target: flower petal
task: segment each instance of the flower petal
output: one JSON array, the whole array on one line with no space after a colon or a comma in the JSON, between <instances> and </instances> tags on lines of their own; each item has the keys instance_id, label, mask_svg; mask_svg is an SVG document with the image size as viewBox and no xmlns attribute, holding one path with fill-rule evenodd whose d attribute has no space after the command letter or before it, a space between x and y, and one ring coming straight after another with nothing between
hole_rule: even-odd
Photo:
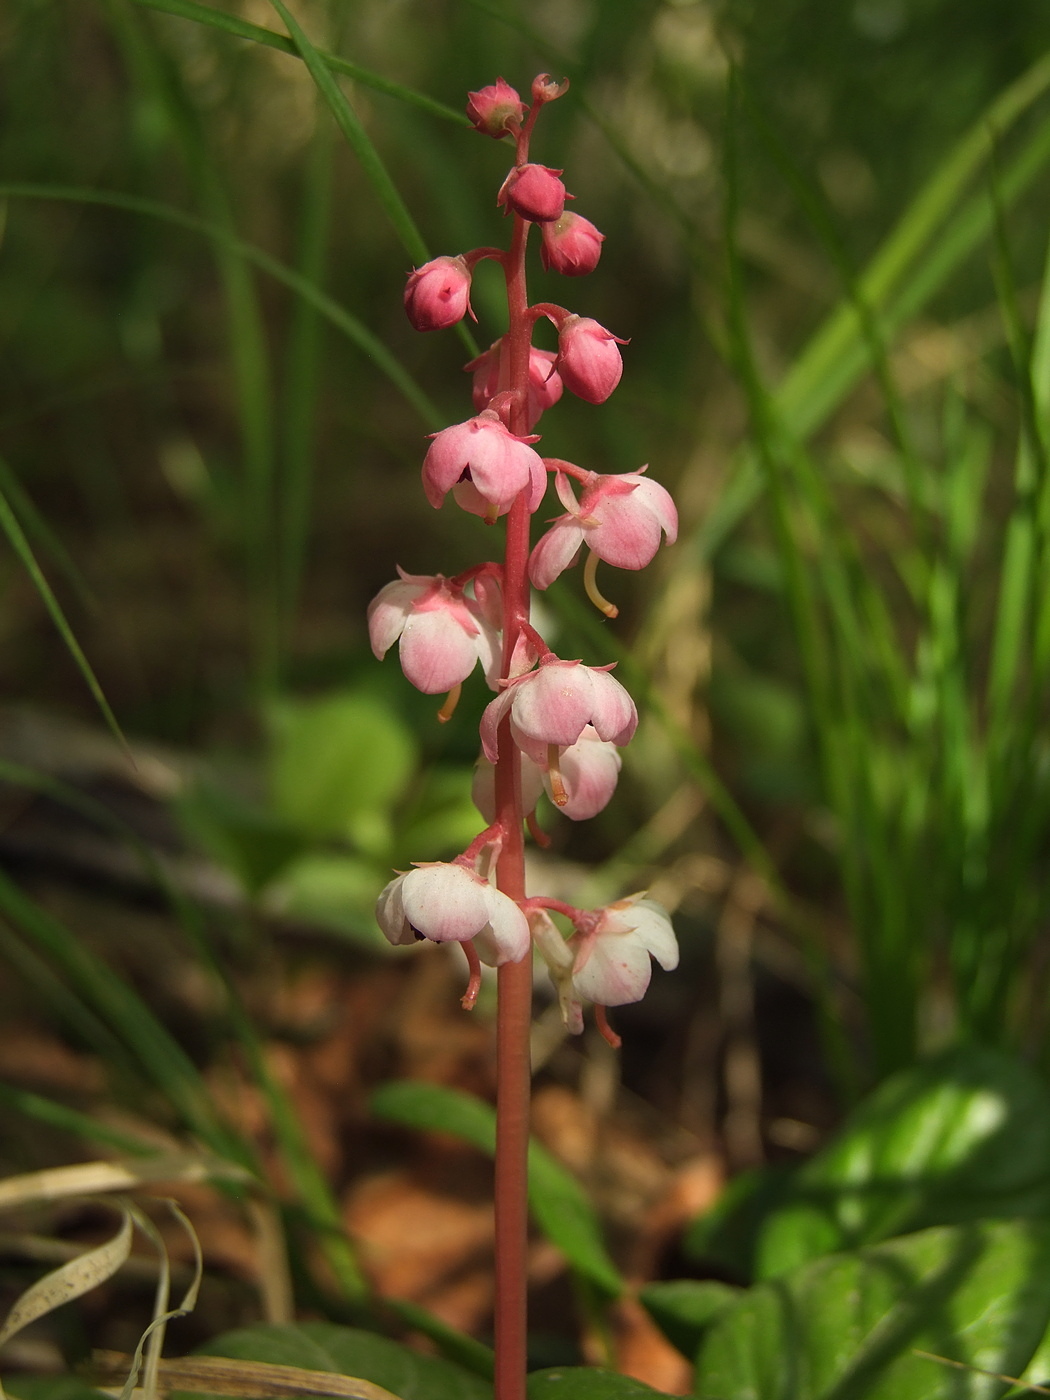
<instances>
[{"instance_id":1,"label":"flower petal","mask_svg":"<svg viewBox=\"0 0 1050 1400\"><path fill-rule=\"evenodd\" d=\"M414 869L405 876L401 894L406 919L410 925L429 939L436 941L467 941L477 935L489 922L489 908L486 896L487 884L463 866L452 864L435 864Z\"/></svg>"},{"instance_id":2,"label":"flower petal","mask_svg":"<svg viewBox=\"0 0 1050 1400\"><path fill-rule=\"evenodd\" d=\"M469 636L453 615L446 611L412 612L405 623L400 642L400 657L403 671L409 681L425 694L445 693L464 680L474 668L479 657L475 639Z\"/></svg>"},{"instance_id":3,"label":"flower petal","mask_svg":"<svg viewBox=\"0 0 1050 1400\"><path fill-rule=\"evenodd\" d=\"M543 591L567 568L572 565L584 538L584 531L575 517L565 516L555 521L551 529L542 536L532 551L529 561L529 577L535 587Z\"/></svg>"},{"instance_id":4,"label":"flower petal","mask_svg":"<svg viewBox=\"0 0 1050 1400\"><path fill-rule=\"evenodd\" d=\"M590 934L581 941L572 980L577 993L589 1001L606 1006L617 1006L641 1000L650 982L651 964L648 951L631 931L619 932L608 930L600 934Z\"/></svg>"},{"instance_id":5,"label":"flower petal","mask_svg":"<svg viewBox=\"0 0 1050 1400\"><path fill-rule=\"evenodd\" d=\"M476 946L480 958L489 966L500 966L507 962L519 962L528 952L531 945L531 937L527 918L516 902L498 890L489 885L486 896L489 907L489 923L476 937Z\"/></svg>"},{"instance_id":6,"label":"flower petal","mask_svg":"<svg viewBox=\"0 0 1050 1400\"><path fill-rule=\"evenodd\" d=\"M591 721L600 738L611 741L620 747L627 744L634 734L638 720L637 712L633 701L626 689L606 671L595 669L590 671L593 687L593 700Z\"/></svg>"}]
</instances>

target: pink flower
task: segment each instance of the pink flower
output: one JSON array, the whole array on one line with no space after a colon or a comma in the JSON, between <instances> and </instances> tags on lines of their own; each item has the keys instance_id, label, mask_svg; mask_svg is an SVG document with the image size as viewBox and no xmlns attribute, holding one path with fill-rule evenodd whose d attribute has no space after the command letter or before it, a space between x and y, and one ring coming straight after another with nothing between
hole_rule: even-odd
<instances>
[{"instance_id":1,"label":"pink flower","mask_svg":"<svg viewBox=\"0 0 1050 1400\"><path fill-rule=\"evenodd\" d=\"M629 343L612 334L593 319L570 315L559 325L559 349L556 366L565 386L574 394L590 403L599 404L605 401L617 386L622 373L622 360L617 345Z\"/></svg>"},{"instance_id":2,"label":"pink flower","mask_svg":"<svg viewBox=\"0 0 1050 1400\"><path fill-rule=\"evenodd\" d=\"M561 396L563 387L560 377L554 369L555 353L530 346L528 405L528 428L532 430L545 410L555 404ZM472 392L474 408L482 412L500 390L501 363L505 338L501 338L480 355L464 367L474 375Z\"/></svg>"},{"instance_id":3,"label":"pink flower","mask_svg":"<svg viewBox=\"0 0 1050 1400\"><path fill-rule=\"evenodd\" d=\"M602 1006L617 1006L642 1000L651 978L650 955L668 972L678 965L679 953L670 918L664 909L642 893L630 896L592 913L573 939L575 954L571 973L573 989L579 997Z\"/></svg>"},{"instance_id":4,"label":"pink flower","mask_svg":"<svg viewBox=\"0 0 1050 1400\"><path fill-rule=\"evenodd\" d=\"M479 957L491 966L520 961L530 949L528 920L514 901L462 864L424 864L396 877L382 891L376 904L376 918L384 935L392 945L409 945L424 938L437 942L455 941L463 943L475 940Z\"/></svg>"},{"instance_id":5,"label":"pink flower","mask_svg":"<svg viewBox=\"0 0 1050 1400\"><path fill-rule=\"evenodd\" d=\"M478 131L497 139L516 131L524 117L525 107L518 93L501 76L494 85L487 86L476 92L468 93L467 115Z\"/></svg>"},{"instance_id":6,"label":"pink flower","mask_svg":"<svg viewBox=\"0 0 1050 1400\"><path fill-rule=\"evenodd\" d=\"M644 476L645 466L639 472L610 475L591 474L577 503L566 475L559 471L555 478L556 491L569 513L556 519L549 531L541 537L531 553L529 565L530 579L536 588L546 589L572 562L584 542L602 560L620 568L640 570L652 560L664 535L669 545L677 539L678 518L674 502L664 487Z\"/></svg>"},{"instance_id":7,"label":"pink flower","mask_svg":"<svg viewBox=\"0 0 1050 1400\"><path fill-rule=\"evenodd\" d=\"M567 194L559 176L563 173L541 165L530 163L513 167L507 176L498 194L497 206L505 205L523 218L535 222L555 221L562 215Z\"/></svg>"},{"instance_id":8,"label":"pink flower","mask_svg":"<svg viewBox=\"0 0 1050 1400\"><path fill-rule=\"evenodd\" d=\"M479 604L443 576L412 576L398 569L400 579L384 586L368 606L368 624L372 650L379 660L398 639L403 673L416 688L427 694L446 693L465 680L479 660L493 689L499 672L501 649L499 634L485 618Z\"/></svg>"},{"instance_id":9,"label":"pink flower","mask_svg":"<svg viewBox=\"0 0 1050 1400\"><path fill-rule=\"evenodd\" d=\"M486 410L478 416L435 433L423 465L423 486L428 499L434 508L440 508L448 491L452 488L459 504L469 512L492 519L507 512L520 492L527 489L530 513L537 509L546 489L546 473L542 459L527 443L537 439L514 436L495 412Z\"/></svg>"},{"instance_id":10,"label":"pink flower","mask_svg":"<svg viewBox=\"0 0 1050 1400\"><path fill-rule=\"evenodd\" d=\"M557 806L560 813L575 821L588 820L604 809L615 790L622 761L615 744L601 739L591 725L586 725L577 743L558 750L556 763L561 789L567 801L558 805L553 791L549 759L546 764L537 763L527 752L520 751L522 809L525 816L533 812L543 790ZM475 766L471 798L486 821L492 824L496 817L494 765L482 753Z\"/></svg>"},{"instance_id":11,"label":"pink flower","mask_svg":"<svg viewBox=\"0 0 1050 1400\"><path fill-rule=\"evenodd\" d=\"M628 691L604 669L587 667L578 661L563 661L549 653L535 670L508 682L502 694L487 706L481 721L482 746L486 756L495 763L498 751L497 733L500 722L509 710L515 742L543 766L549 746L566 747L576 744L588 724L593 725L598 737L622 746L629 742L637 725L637 712Z\"/></svg>"},{"instance_id":12,"label":"pink flower","mask_svg":"<svg viewBox=\"0 0 1050 1400\"><path fill-rule=\"evenodd\" d=\"M566 210L557 221L544 223L541 229L541 260L544 268L568 276L583 276L593 271L599 260L604 236L588 219Z\"/></svg>"},{"instance_id":13,"label":"pink flower","mask_svg":"<svg viewBox=\"0 0 1050 1400\"><path fill-rule=\"evenodd\" d=\"M404 294L404 306L409 319L415 329L423 332L447 328L456 324L468 313L474 318L469 299L471 284L471 274L463 257L440 256L414 270L409 277Z\"/></svg>"}]
</instances>

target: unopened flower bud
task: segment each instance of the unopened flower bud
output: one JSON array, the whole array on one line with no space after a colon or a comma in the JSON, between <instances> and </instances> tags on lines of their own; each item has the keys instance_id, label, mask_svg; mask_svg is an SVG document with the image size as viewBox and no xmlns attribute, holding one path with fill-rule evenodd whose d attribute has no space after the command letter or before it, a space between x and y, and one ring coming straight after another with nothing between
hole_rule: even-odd
<instances>
[{"instance_id":1,"label":"unopened flower bud","mask_svg":"<svg viewBox=\"0 0 1050 1400\"><path fill-rule=\"evenodd\" d=\"M571 315L559 326L559 349L556 366L564 384L575 395L593 404L603 403L618 385L622 372L622 361L618 345L629 343L614 335L592 319Z\"/></svg>"},{"instance_id":2,"label":"unopened flower bud","mask_svg":"<svg viewBox=\"0 0 1050 1400\"><path fill-rule=\"evenodd\" d=\"M565 276L581 276L592 272L599 261L602 243L605 237L590 221L570 211L565 211L557 221L542 224L541 260L545 269L551 269Z\"/></svg>"},{"instance_id":3,"label":"unopened flower bud","mask_svg":"<svg viewBox=\"0 0 1050 1400\"><path fill-rule=\"evenodd\" d=\"M479 132L498 139L509 133L513 134L524 118L525 107L518 93L502 77L493 85L487 86L476 92L468 92L467 116Z\"/></svg>"},{"instance_id":4,"label":"unopened flower bud","mask_svg":"<svg viewBox=\"0 0 1050 1400\"><path fill-rule=\"evenodd\" d=\"M404 295L404 306L409 319L415 329L421 331L439 330L455 325L468 313L473 315L470 305L471 274L463 257L440 256L413 271L408 280Z\"/></svg>"},{"instance_id":5,"label":"unopened flower bud","mask_svg":"<svg viewBox=\"0 0 1050 1400\"><path fill-rule=\"evenodd\" d=\"M561 171L530 163L514 167L509 173L498 194L497 205L505 205L523 218L535 222L555 221L562 215L567 194L560 178Z\"/></svg>"}]
</instances>

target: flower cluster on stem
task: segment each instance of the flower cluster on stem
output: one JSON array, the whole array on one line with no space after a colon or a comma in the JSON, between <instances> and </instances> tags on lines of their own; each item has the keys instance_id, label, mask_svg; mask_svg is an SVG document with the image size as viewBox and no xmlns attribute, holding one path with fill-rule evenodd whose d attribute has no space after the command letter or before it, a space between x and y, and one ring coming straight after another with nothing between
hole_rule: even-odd
<instances>
[{"instance_id":1,"label":"flower cluster on stem","mask_svg":"<svg viewBox=\"0 0 1050 1400\"><path fill-rule=\"evenodd\" d=\"M486 826L452 862L423 863L396 875L379 896L376 919L390 943L455 942L463 948L469 971L463 1006L474 1006L484 964L497 968L496 1400L523 1400L525 1370L525 1203L533 949L547 963L569 1031L582 1031L584 1002L592 1003L597 1024L610 1043L619 1044L605 1009L641 999L649 982L652 958L669 970L678 960L669 916L641 893L592 911L526 893L524 861L525 830L544 843L533 813L543 792L573 821L593 817L611 799L638 718L634 702L608 666L594 667L554 654L530 620L530 585L544 590L587 549L583 583L590 598L610 618L618 611L597 591L597 561L625 569L642 569L678 529L672 497L640 468L608 475L539 454L537 426L566 390L589 403L602 404L620 383L623 340L592 319L548 302L529 304L525 253L532 225L539 225L543 268L574 279L592 272L599 262L604 235L582 216L567 210L563 172L529 160L536 117L569 86L543 73L533 81L529 105L502 79L469 95L467 113L478 133L514 142L515 159L495 199L512 221L509 246L441 256L412 271L403 298L409 320L418 331L445 330L469 315L472 272L482 259L499 262L506 282L508 330L465 368L473 374L473 416L433 434L421 468L423 490L435 509L448 499L490 524L505 520L503 560L482 562L453 577L400 574L371 603L368 616L371 647L380 659L396 643L407 680L427 694L446 694L438 717L451 718L462 686L478 666L495 696L484 711L473 796ZM530 525L552 478L564 511L533 546ZM557 331L557 352L532 346L534 327L545 318ZM552 912L570 923L567 937L553 921Z\"/></svg>"}]
</instances>

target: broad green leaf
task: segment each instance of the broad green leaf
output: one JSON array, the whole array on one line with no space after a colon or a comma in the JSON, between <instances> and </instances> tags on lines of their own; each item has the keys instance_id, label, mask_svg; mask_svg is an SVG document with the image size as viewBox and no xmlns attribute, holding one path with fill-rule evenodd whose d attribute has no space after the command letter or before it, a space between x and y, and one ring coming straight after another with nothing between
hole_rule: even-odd
<instances>
[{"instance_id":1,"label":"broad green leaf","mask_svg":"<svg viewBox=\"0 0 1050 1400\"><path fill-rule=\"evenodd\" d=\"M375 865L351 856L325 852L307 853L291 863L266 893L265 908L284 917L297 919L336 931L354 942L375 950L390 952L390 945L379 930L374 913L377 895L389 876L380 872Z\"/></svg>"},{"instance_id":2,"label":"broad green leaf","mask_svg":"<svg viewBox=\"0 0 1050 1400\"><path fill-rule=\"evenodd\" d=\"M386 1388L402 1400L491 1400L491 1386L469 1371L447 1360L420 1354L396 1342L369 1332L324 1322L313 1322L299 1325L259 1325L225 1333L201 1349L201 1354L287 1365L360 1377Z\"/></svg>"},{"instance_id":3,"label":"broad green leaf","mask_svg":"<svg viewBox=\"0 0 1050 1400\"><path fill-rule=\"evenodd\" d=\"M201 782L177 798L175 809L185 831L219 863L235 874L249 895L256 895L293 861L303 848L304 836L289 823L282 821L212 784Z\"/></svg>"},{"instance_id":4,"label":"broad green leaf","mask_svg":"<svg viewBox=\"0 0 1050 1400\"><path fill-rule=\"evenodd\" d=\"M404 724L378 700L364 694L344 693L304 702L286 703L274 709L272 717L274 739L270 773L273 806L278 816L313 837L352 837L370 848L375 839L375 824L401 794L416 765L417 750L413 736Z\"/></svg>"},{"instance_id":5,"label":"broad green leaf","mask_svg":"<svg viewBox=\"0 0 1050 1400\"><path fill-rule=\"evenodd\" d=\"M891 1077L849 1117L834 1141L813 1157L793 1178L785 1203L768 1218L759 1241L757 1270L760 1277L774 1277L809 1259L929 1226L995 1217L1050 1214L1050 1095L1036 1074L1020 1062L993 1051L967 1048L948 1053Z\"/></svg>"},{"instance_id":6,"label":"broad green leaf","mask_svg":"<svg viewBox=\"0 0 1050 1400\"><path fill-rule=\"evenodd\" d=\"M610 1371L584 1367L556 1367L533 1372L527 1378L527 1400L636 1400L643 1400L643 1397L664 1395L638 1380Z\"/></svg>"},{"instance_id":7,"label":"broad green leaf","mask_svg":"<svg viewBox=\"0 0 1050 1400\"><path fill-rule=\"evenodd\" d=\"M573 1267L606 1292L618 1296L624 1285L602 1242L600 1225L586 1194L574 1178L539 1143L531 1142L529 1152L529 1203L538 1227L560 1248ZM415 1081L397 1081L381 1087L371 1098L371 1108L377 1116L422 1130L447 1132L460 1137L489 1155L494 1155L496 1139L496 1113L489 1105L465 1093L442 1086Z\"/></svg>"},{"instance_id":8,"label":"broad green leaf","mask_svg":"<svg viewBox=\"0 0 1050 1400\"><path fill-rule=\"evenodd\" d=\"M640 1290L639 1299L667 1337L688 1359L693 1360L703 1336L721 1313L740 1298L740 1290L727 1284L712 1280L683 1279L649 1284Z\"/></svg>"},{"instance_id":9,"label":"broad green leaf","mask_svg":"<svg viewBox=\"0 0 1050 1400\"><path fill-rule=\"evenodd\" d=\"M384 1298L382 1306L413 1330L429 1338L445 1358L462 1366L486 1380L491 1381L494 1368L494 1356L492 1348L453 1327L423 1307L409 1300Z\"/></svg>"},{"instance_id":10,"label":"broad green leaf","mask_svg":"<svg viewBox=\"0 0 1050 1400\"><path fill-rule=\"evenodd\" d=\"M690 1258L706 1265L717 1265L729 1271L742 1282L750 1281L754 1274L758 1240L767 1218L781 1206L788 1195L794 1168L774 1167L743 1171L731 1180L712 1208L706 1211L692 1223L682 1244Z\"/></svg>"},{"instance_id":11,"label":"broad green leaf","mask_svg":"<svg viewBox=\"0 0 1050 1400\"><path fill-rule=\"evenodd\" d=\"M987 1377L945 1367L914 1354L919 1349L987 1370L1016 1376L1026 1366L1050 1318L1050 1226L1044 1223L1003 1222L936 1228L850 1254L833 1255L810 1263L784 1277L756 1286L715 1322L699 1353L696 1389L702 1400L970 1400L1001 1395L1003 1386Z\"/></svg>"}]
</instances>

